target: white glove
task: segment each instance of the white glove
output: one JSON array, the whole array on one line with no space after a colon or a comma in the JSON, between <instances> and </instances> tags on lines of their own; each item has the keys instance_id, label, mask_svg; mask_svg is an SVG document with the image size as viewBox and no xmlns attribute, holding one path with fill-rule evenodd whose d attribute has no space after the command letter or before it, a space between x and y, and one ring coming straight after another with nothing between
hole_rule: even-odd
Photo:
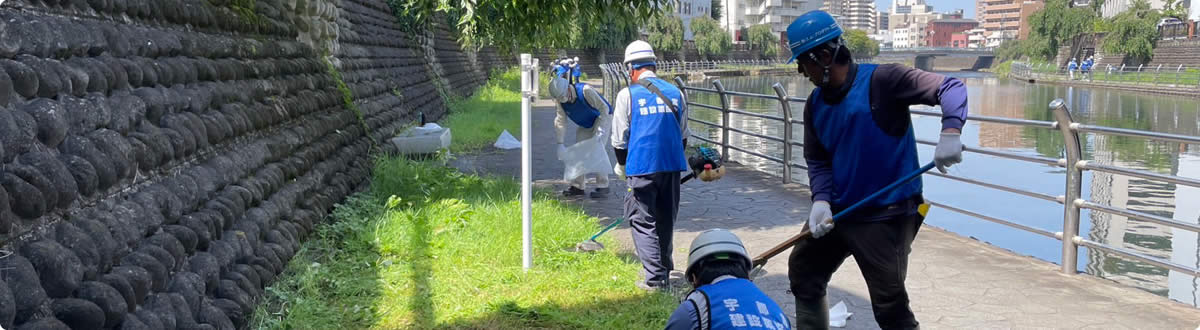
<instances>
[{"instance_id":1,"label":"white glove","mask_svg":"<svg viewBox=\"0 0 1200 330\"><path fill-rule=\"evenodd\" d=\"M625 170L625 166L618 164L614 166L614 172L617 176L619 180L626 180Z\"/></svg>"},{"instance_id":2,"label":"white glove","mask_svg":"<svg viewBox=\"0 0 1200 330\"><path fill-rule=\"evenodd\" d=\"M962 161L962 154L963 146L960 140L960 133L941 133L940 139L936 147L934 157L934 161L939 171L944 174L947 173L946 168L958 163Z\"/></svg>"},{"instance_id":3,"label":"white glove","mask_svg":"<svg viewBox=\"0 0 1200 330\"><path fill-rule=\"evenodd\" d=\"M559 160L563 160L563 158L566 152L566 148L563 144L559 143L557 146L556 151L556 155Z\"/></svg>"},{"instance_id":4,"label":"white glove","mask_svg":"<svg viewBox=\"0 0 1200 330\"><path fill-rule=\"evenodd\" d=\"M825 201L815 201L812 206L810 216L808 222L808 226L814 238L819 238L834 229L833 216L829 203Z\"/></svg>"}]
</instances>

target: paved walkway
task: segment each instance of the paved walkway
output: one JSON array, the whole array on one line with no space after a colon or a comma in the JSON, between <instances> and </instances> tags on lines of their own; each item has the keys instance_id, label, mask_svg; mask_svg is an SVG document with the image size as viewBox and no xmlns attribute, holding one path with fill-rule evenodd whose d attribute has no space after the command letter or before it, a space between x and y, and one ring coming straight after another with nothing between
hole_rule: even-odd
<instances>
[{"instance_id":1,"label":"paved walkway","mask_svg":"<svg viewBox=\"0 0 1200 330\"><path fill-rule=\"evenodd\" d=\"M913 308L923 328L995 328L1200 329L1200 310L1139 290L1087 275L1066 276L1060 273L1057 265L1021 256L926 225L915 240L907 281ZM781 184L778 178L731 164L724 178L715 182L690 181L682 189L680 212L674 238L676 270L686 267L686 249L694 237L703 230L720 227L732 230L744 240L753 256L799 231L809 211L809 192L805 186ZM542 99L533 113L534 185L566 188L566 182L562 180L562 163L554 157L553 106ZM865 283L854 261L850 257L835 275L830 285L830 307L843 300L853 314L847 324L846 329L876 329ZM520 151L493 149L480 154L460 156L455 165L464 170L519 177ZM787 310L794 309L793 299L788 291L786 252L768 262L768 274L756 283ZM614 179L614 196L598 200L581 198L571 199L605 224L621 214L624 185ZM629 252L632 248L630 232L626 224L607 234L616 236ZM950 212L934 208L929 212Z\"/></svg>"}]
</instances>

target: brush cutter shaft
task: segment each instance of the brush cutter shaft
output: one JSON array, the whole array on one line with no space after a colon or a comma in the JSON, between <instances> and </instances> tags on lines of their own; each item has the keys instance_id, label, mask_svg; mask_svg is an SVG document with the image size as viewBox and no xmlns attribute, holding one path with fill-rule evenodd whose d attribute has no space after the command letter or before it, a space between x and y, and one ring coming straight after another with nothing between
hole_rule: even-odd
<instances>
[{"instance_id":1,"label":"brush cutter shaft","mask_svg":"<svg viewBox=\"0 0 1200 330\"><path fill-rule=\"evenodd\" d=\"M935 167L935 164L932 162L913 172L861 200L833 216L834 221L848 214L870 201L898 187L911 181ZM754 258L751 265L758 266L765 264L767 260L781 253L795 244L799 240L808 238L812 233L806 225L802 232L775 246Z\"/></svg>"}]
</instances>

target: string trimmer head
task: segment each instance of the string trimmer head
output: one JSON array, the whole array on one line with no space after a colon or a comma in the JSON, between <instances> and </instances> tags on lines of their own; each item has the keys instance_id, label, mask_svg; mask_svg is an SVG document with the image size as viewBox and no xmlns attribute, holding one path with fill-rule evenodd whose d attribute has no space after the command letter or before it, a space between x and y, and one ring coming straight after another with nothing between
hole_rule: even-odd
<instances>
[{"instance_id":1,"label":"string trimmer head","mask_svg":"<svg viewBox=\"0 0 1200 330\"><path fill-rule=\"evenodd\" d=\"M725 172L721 155L716 149L707 146L702 145L692 147L688 149L688 164L694 174L703 181L708 182L714 181L722 178Z\"/></svg>"}]
</instances>

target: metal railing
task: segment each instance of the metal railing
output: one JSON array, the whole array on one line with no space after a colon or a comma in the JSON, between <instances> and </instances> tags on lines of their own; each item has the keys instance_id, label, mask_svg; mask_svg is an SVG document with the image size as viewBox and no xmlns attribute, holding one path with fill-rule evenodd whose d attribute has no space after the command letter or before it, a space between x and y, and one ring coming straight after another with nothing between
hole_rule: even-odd
<instances>
[{"instance_id":1,"label":"metal railing","mask_svg":"<svg viewBox=\"0 0 1200 330\"><path fill-rule=\"evenodd\" d=\"M1200 137L1098 126L1073 122L1070 113L1062 99L1056 99L1048 105L1056 121L1044 121L976 115L969 115L968 120L1060 131L1065 139L1065 158L1056 158L1024 155L986 148L966 147L963 151L1066 169L1063 179L1065 195L1053 196L997 183L980 181L964 177L931 171L924 174L1056 203L1063 205L1063 231L1054 232L952 206L945 202L926 200L932 205L965 215L1062 241L1062 273L1077 274L1078 250L1080 246L1113 254L1119 257L1143 262L1200 277L1200 269L1079 237L1080 214L1082 209L1127 217L1179 229L1200 233L1200 225L1183 222L1148 213L1100 204L1081 198L1083 171L1101 172L1200 188L1200 179L1182 177L1095 163L1082 158L1080 135L1086 133L1135 137L1167 142L1200 145ZM720 111L722 122L716 123L690 118L690 122L717 128L720 132L720 141L694 134L694 138L720 147L723 157L728 158L732 150L780 164L783 168L781 180L785 183L792 183L792 168L807 169L805 165L793 161L794 147L803 147L803 142L795 139L793 124L804 124L793 115L790 102L805 102L804 98L791 97L780 83L773 84L774 95L728 91L719 80L712 81L712 88L690 86L680 77L675 77L675 84L685 93L709 93L718 95L721 105L711 105L688 101L687 106ZM771 136L731 127L730 115L749 116L783 123L783 137ZM730 144L730 132L756 137L782 145L782 158ZM780 115L775 115L750 112L732 108L730 100L732 96L773 100L780 103ZM629 85L629 75L618 69L620 65L607 65L604 77L604 88L614 93ZM913 109L911 114L941 118L941 112ZM918 144L937 146L935 141L917 139Z\"/></svg>"},{"instance_id":2,"label":"metal railing","mask_svg":"<svg viewBox=\"0 0 1200 330\"><path fill-rule=\"evenodd\" d=\"M1078 68L1071 70L1064 66L1059 66L1049 63L1043 63L1033 64L1021 62L1013 62L1011 68L1011 76L1020 79L1055 80L1065 81L1069 80L1096 83L1105 83L1117 85L1152 85L1187 88L1194 87L1200 87L1200 68L1181 65L1161 65L1117 66L1107 65L1094 67L1086 72Z\"/></svg>"}]
</instances>

